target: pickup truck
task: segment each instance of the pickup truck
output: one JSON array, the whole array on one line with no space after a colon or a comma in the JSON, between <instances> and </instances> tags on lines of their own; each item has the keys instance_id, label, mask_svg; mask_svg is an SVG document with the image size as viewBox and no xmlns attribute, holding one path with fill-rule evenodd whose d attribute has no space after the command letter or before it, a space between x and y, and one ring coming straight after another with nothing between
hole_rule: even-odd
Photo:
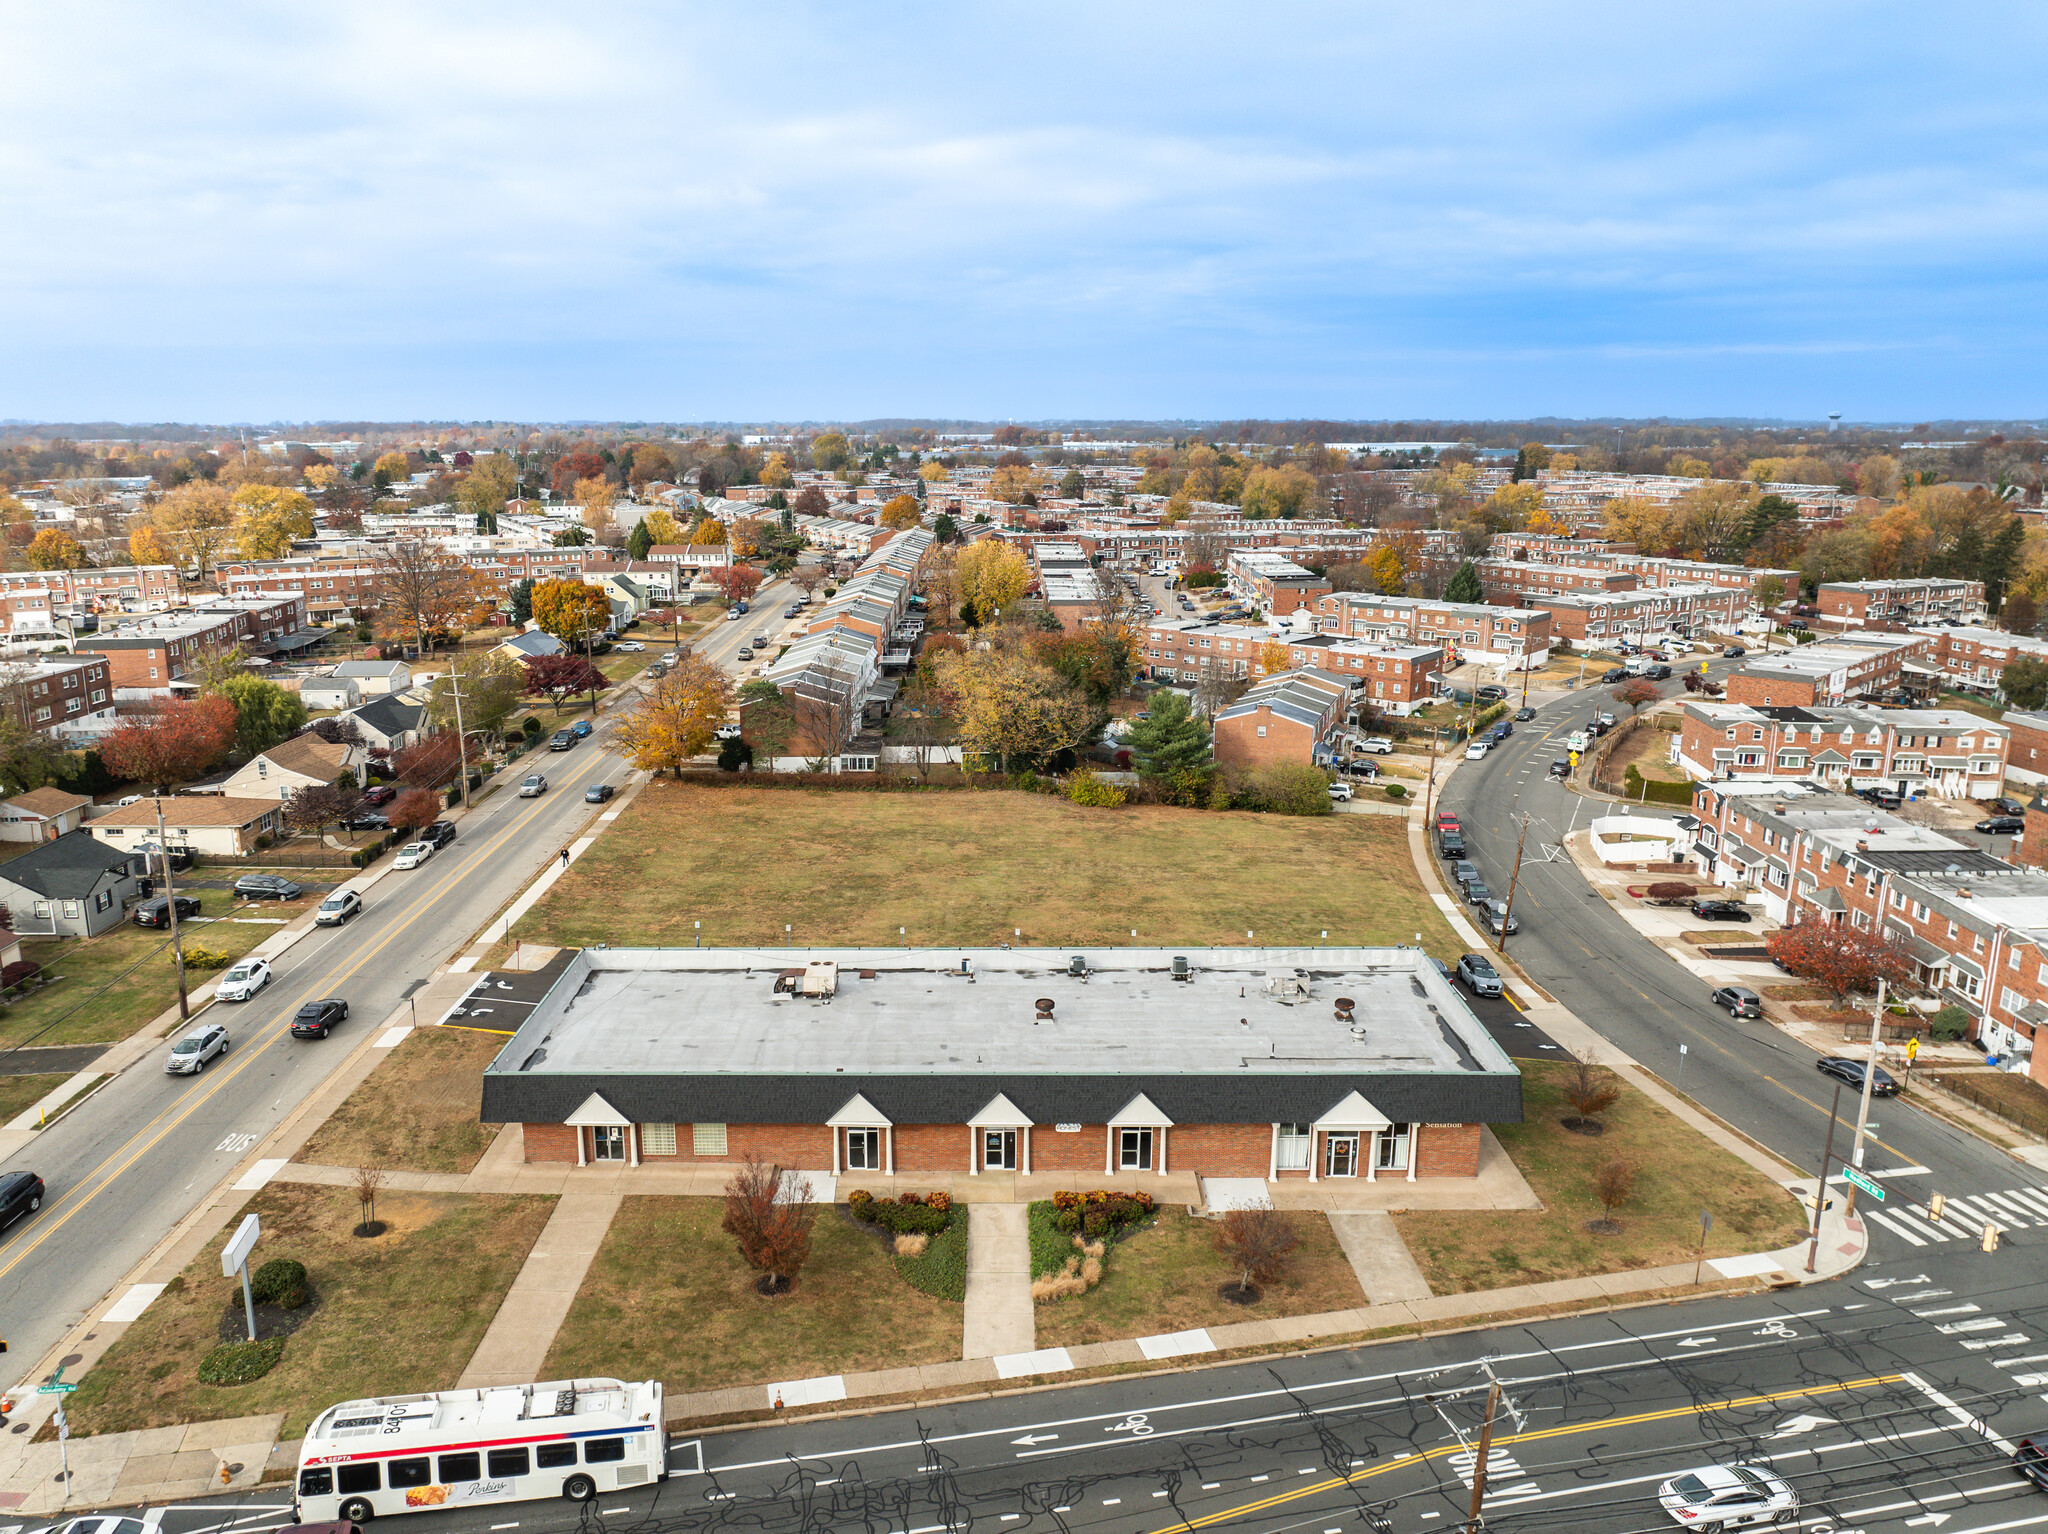
<instances>
[{"instance_id":1,"label":"pickup truck","mask_svg":"<svg viewBox=\"0 0 2048 1534\"><path fill-rule=\"evenodd\" d=\"M1587 734L1583 731L1575 731L1568 736L1565 743L1569 751L1583 753L1588 749L1589 741Z\"/></svg>"}]
</instances>

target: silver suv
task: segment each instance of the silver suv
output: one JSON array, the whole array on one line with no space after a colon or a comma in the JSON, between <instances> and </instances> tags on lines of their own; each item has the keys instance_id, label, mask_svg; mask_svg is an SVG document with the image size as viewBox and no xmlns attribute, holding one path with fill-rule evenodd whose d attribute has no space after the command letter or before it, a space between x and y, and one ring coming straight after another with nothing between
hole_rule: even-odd
<instances>
[{"instance_id":1,"label":"silver suv","mask_svg":"<svg viewBox=\"0 0 2048 1534\"><path fill-rule=\"evenodd\" d=\"M1499 975L1485 955L1477 953L1468 953L1461 956L1456 969L1457 977L1469 987L1476 996L1502 996L1502 983Z\"/></svg>"},{"instance_id":2,"label":"silver suv","mask_svg":"<svg viewBox=\"0 0 2048 1534\"><path fill-rule=\"evenodd\" d=\"M166 1061L165 1070L167 1074L199 1074L209 1059L228 1053L230 1042L227 1028L220 1023L205 1023L195 1028L174 1044Z\"/></svg>"}]
</instances>

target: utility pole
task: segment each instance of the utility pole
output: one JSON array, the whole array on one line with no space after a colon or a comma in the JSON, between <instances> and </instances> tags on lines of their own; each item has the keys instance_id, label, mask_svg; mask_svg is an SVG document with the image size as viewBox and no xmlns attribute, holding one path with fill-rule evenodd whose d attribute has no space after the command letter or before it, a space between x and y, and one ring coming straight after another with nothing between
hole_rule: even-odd
<instances>
[{"instance_id":1,"label":"utility pole","mask_svg":"<svg viewBox=\"0 0 2048 1534\"><path fill-rule=\"evenodd\" d=\"M1472 1488L1466 1534L1477 1534L1481 1525L1482 1505L1486 1483L1487 1462L1489 1458L1495 1415L1501 1396L1501 1390L1497 1381L1489 1385L1482 1427L1473 1466Z\"/></svg>"},{"instance_id":2,"label":"utility pole","mask_svg":"<svg viewBox=\"0 0 2048 1534\"><path fill-rule=\"evenodd\" d=\"M1880 977L1871 1029L1870 1050L1859 1096L1859 1106L1849 1163L1861 1171L1864 1160L1864 1142L1880 1046L1882 1019L1884 1015L1887 982ZM1848 1185L1845 1214L1854 1214L1857 1189L1853 1183Z\"/></svg>"},{"instance_id":3,"label":"utility pole","mask_svg":"<svg viewBox=\"0 0 2048 1534\"><path fill-rule=\"evenodd\" d=\"M1513 905L1517 887L1528 823L1532 817L1526 813L1519 817L1520 822L1515 859L1504 907L1501 932L1497 936L1497 952L1504 957Z\"/></svg>"},{"instance_id":4,"label":"utility pole","mask_svg":"<svg viewBox=\"0 0 2048 1534\"><path fill-rule=\"evenodd\" d=\"M1841 1084L1837 1081L1830 1111L1830 1121L1816 1193L1806 1272L1810 1274L1815 1272L1822 1217L1825 1205L1825 1188L1832 1155L1832 1143L1837 1123Z\"/></svg>"},{"instance_id":5,"label":"utility pole","mask_svg":"<svg viewBox=\"0 0 2048 1534\"><path fill-rule=\"evenodd\" d=\"M190 1018L188 994L176 900L160 795L154 800L158 830L157 844L164 865L164 889L167 905L177 979L178 1001L181 1020Z\"/></svg>"},{"instance_id":6,"label":"utility pole","mask_svg":"<svg viewBox=\"0 0 2048 1534\"><path fill-rule=\"evenodd\" d=\"M464 728L462 713L462 677L459 667L461 654L460 649L451 661L449 678L451 698L455 701L458 727L458 746L461 794L460 802L467 806L470 789L468 778L466 758L466 732Z\"/></svg>"}]
</instances>

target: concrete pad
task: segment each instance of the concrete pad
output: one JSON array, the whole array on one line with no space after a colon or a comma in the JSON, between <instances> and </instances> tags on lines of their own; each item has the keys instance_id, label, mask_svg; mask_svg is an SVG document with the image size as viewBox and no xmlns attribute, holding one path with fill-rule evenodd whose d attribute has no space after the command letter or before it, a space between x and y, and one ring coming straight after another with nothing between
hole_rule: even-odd
<instances>
[{"instance_id":1,"label":"concrete pad","mask_svg":"<svg viewBox=\"0 0 2048 1534\"><path fill-rule=\"evenodd\" d=\"M284 1412L192 1424L187 1427L181 1445L184 1450L211 1449L228 1445L245 1445L259 1441L266 1445L275 1442L284 1420Z\"/></svg>"},{"instance_id":2,"label":"concrete pad","mask_svg":"<svg viewBox=\"0 0 2048 1534\"><path fill-rule=\"evenodd\" d=\"M1030 1256L1027 1223L1029 1205L1018 1203L978 1203L968 1207L967 1281L963 1316L962 1357L981 1358L1031 1352L1035 1345L1035 1310L1030 1291Z\"/></svg>"},{"instance_id":3,"label":"concrete pad","mask_svg":"<svg viewBox=\"0 0 2048 1534\"><path fill-rule=\"evenodd\" d=\"M780 1172L775 1198L776 1203L796 1203L795 1190L799 1182L808 1181L809 1195L805 1202L824 1205L836 1202L837 1176L827 1171L793 1170Z\"/></svg>"},{"instance_id":4,"label":"concrete pad","mask_svg":"<svg viewBox=\"0 0 2048 1534\"><path fill-rule=\"evenodd\" d=\"M1267 1346L1284 1340L1276 1330L1273 1320L1255 1320L1244 1322L1223 1324L1206 1329L1213 1347L1219 1351L1233 1348Z\"/></svg>"},{"instance_id":5,"label":"concrete pad","mask_svg":"<svg viewBox=\"0 0 2048 1534\"><path fill-rule=\"evenodd\" d=\"M927 1388L957 1388L993 1382L996 1378L992 1360L987 1358L977 1358L918 1366L921 1385Z\"/></svg>"},{"instance_id":6,"label":"concrete pad","mask_svg":"<svg viewBox=\"0 0 2048 1534\"><path fill-rule=\"evenodd\" d=\"M1428 1298L1431 1294L1427 1281L1407 1249L1390 1214L1382 1210L1330 1210L1327 1217L1369 1303L1378 1304Z\"/></svg>"},{"instance_id":7,"label":"concrete pad","mask_svg":"<svg viewBox=\"0 0 2048 1534\"><path fill-rule=\"evenodd\" d=\"M1135 1339L1140 1354L1147 1359L1158 1360L1218 1350L1206 1329L1196 1329Z\"/></svg>"},{"instance_id":8,"label":"concrete pad","mask_svg":"<svg viewBox=\"0 0 2048 1534\"><path fill-rule=\"evenodd\" d=\"M1082 1369L1140 1361L1145 1357L1134 1340L1120 1339L1115 1341L1071 1347L1069 1352L1077 1369Z\"/></svg>"},{"instance_id":9,"label":"concrete pad","mask_svg":"<svg viewBox=\"0 0 2048 1534\"><path fill-rule=\"evenodd\" d=\"M774 1409L834 1402L848 1399L844 1376L834 1375L803 1380L773 1383L764 1387L768 1404Z\"/></svg>"},{"instance_id":10,"label":"concrete pad","mask_svg":"<svg viewBox=\"0 0 2048 1534\"><path fill-rule=\"evenodd\" d=\"M140 1283L132 1285L108 1310L101 1319L108 1324L124 1324L136 1320L148 1306L168 1285L161 1283Z\"/></svg>"},{"instance_id":11,"label":"concrete pad","mask_svg":"<svg viewBox=\"0 0 2048 1534\"><path fill-rule=\"evenodd\" d=\"M998 1378L1006 1379L1017 1378L1039 1374L1070 1371L1075 1367L1068 1349L1060 1346L1026 1352L996 1356L993 1360Z\"/></svg>"},{"instance_id":12,"label":"concrete pad","mask_svg":"<svg viewBox=\"0 0 2048 1534\"><path fill-rule=\"evenodd\" d=\"M899 1368L851 1373L842 1377L847 1398L879 1397L916 1391L926 1386L918 1366L907 1366Z\"/></svg>"},{"instance_id":13,"label":"concrete pad","mask_svg":"<svg viewBox=\"0 0 2048 1534\"><path fill-rule=\"evenodd\" d=\"M376 1041L372 1048L383 1049L393 1048L402 1043L414 1031L411 1025L400 1025L386 1030Z\"/></svg>"},{"instance_id":14,"label":"concrete pad","mask_svg":"<svg viewBox=\"0 0 2048 1534\"><path fill-rule=\"evenodd\" d=\"M257 1161L232 1185L233 1191L256 1191L267 1185L288 1162L288 1158L266 1158Z\"/></svg>"},{"instance_id":15,"label":"concrete pad","mask_svg":"<svg viewBox=\"0 0 2048 1534\"><path fill-rule=\"evenodd\" d=\"M1272 1207L1266 1180L1255 1178L1204 1178L1201 1183L1205 1204L1211 1212L1222 1212L1237 1209L1268 1209Z\"/></svg>"},{"instance_id":16,"label":"concrete pad","mask_svg":"<svg viewBox=\"0 0 2048 1534\"><path fill-rule=\"evenodd\" d=\"M182 1425L136 1431L133 1435L134 1442L130 1450L131 1456L138 1455L167 1454L178 1452L183 1442L186 1430Z\"/></svg>"},{"instance_id":17,"label":"concrete pad","mask_svg":"<svg viewBox=\"0 0 2048 1534\"><path fill-rule=\"evenodd\" d=\"M1758 1253L1707 1260L1707 1268L1725 1278L1756 1277L1776 1270L1779 1264L1773 1256Z\"/></svg>"}]
</instances>

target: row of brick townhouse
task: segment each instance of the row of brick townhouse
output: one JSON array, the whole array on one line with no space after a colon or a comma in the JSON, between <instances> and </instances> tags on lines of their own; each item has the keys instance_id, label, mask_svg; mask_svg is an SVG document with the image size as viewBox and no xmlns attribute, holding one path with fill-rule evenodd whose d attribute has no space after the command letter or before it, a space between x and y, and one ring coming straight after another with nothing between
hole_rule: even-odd
<instances>
[{"instance_id":1,"label":"row of brick townhouse","mask_svg":"<svg viewBox=\"0 0 2048 1534\"><path fill-rule=\"evenodd\" d=\"M1389 641L1350 640L1334 634L1308 634L1202 620L1161 618L1147 624L1140 666L1151 679L1188 686L1207 676L1220 675L1249 680L1263 675L1259 657L1266 647L1276 645L1285 651L1288 670L1311 669L1347 680L1359 701L1370 701L1379 711L1406 716L1442 692L1443 649L1436 645L1410 645Z\"/></svg>"},{"instance_id":2,"label":"row of brick townhouse","mask_svg":"<svg viewBox=\"0 0 2048 1534\"><path fill-rule=\"evenodd\" d=\"M1907 667L1928 661L1935 647L1930 635L1858 633L1798 648L1754 654L1726 680L1726 700L1763 706L1828 706L1858 698L1890 696L1908 681Z\"/></svg>"},{"instance_id":3,"label":"row of brick townhouse","mask_svg":"<svg viewBox=\"0 0 2048 1534\"><path fill-rule=\"evenodd\" d=\"M1189 1197L1194 1177L1268 1181L1472 1179L1498 1151L1485 1126L1522 1121L1521 1074L1420 949L1107 950L719 950L606 948L567 951L535 976L480 976L497 1003L523 986L532 1010L484 1073L480 1118L519 1124L525 1159L621 1172L644 1166L731 1165L752 1154L805 1174L822 1200L845 1180L877 1192L950 1178L956 1197L984 1174L1033 1179L1032 1188L1114 1187Z\"/></svg>"},{"instance_id":4,"label":"row of brick townhouse","mask_svg":"<svg viewBox=\"0 0 2048 1534\"><path fill-rule=\"evenodd\" d=\"M1240 549L1231 551L1227 563L1228 584L1233 593L1251 602L1271 616L1282 617L1313 606L1317 598L1331 591L1330 582L1275 550Z\"/></svg>"},{"instance_id":5,"label":"row of brick townhouse","mask_svg":"<svg viewBox=\"0 0 2048 1534\"><path fill-rule=\"evenodd\" d=\"M233 559L217 564L215 574L221 593L231 597L271 597L294 592L305 593L307 617L313 622L332 625L348 621L356 614L374 612L379 602L380 576L376 559L365 552L341 557L299 556L258 560Z\"/></svg>"},{"instance_id":6,"label":"row of brick townhouse","mask_svg":"<svg viewBox=\"0 0 2048 1534\"><path fill-rule=\"evenodd\" d=\"M2048 784L2048 714L2008 709L2000 719L2010 732L2007 771L2009 777L2030 785Z\"/></svg>"},{"instance_id":7,"label":"row of brick townhouse","mask_svg":"<svg viewBox=\"0 0 2048 1534\"><path fill-rule=\"evenodd\" d=\"M1670 635L1687 638L1734 631L1753 607L1748 590L1700 585L1675 585L1651 589L1532 597L1529 604L1549 614L1556 635L1596 648L1616 641L1639 643Z\"/></svg>"},{"instance_id":8,"label":"row of brick townhouse","mask_svg":"<svg viewBox=\"0 0 2048 1534\"><path fill-rule=\"evenodd\" d=\"M1909 626L1951 622L1978 626L1988 616L1984 586L1981 581L1936 577L1822 583L1817 590L1815 603L1821 623L1832 627Z\"/></svg>"},{"instance_id":9,"label":"row of brick townhouse","mask_svg":"<svg viewBox=\"0 0 2048 1534\"><path fill-rule=\"evenodd\" d=\"M166 693L183 680L204 655L241 645L258 656L299 635L306 622L305 595L294 592L265 596L215 598L200 606L103 628L90 639L89 652L105 657L116 696L137 698Z\"/></svg>"},{"instance_id":10,"label":"row of brick townhouse","mask_svg":"<svg viewBox=\"0 0 2048 1534\"><path fill-rule=\"evenodd\" d=\"M172 603L183 599L177 568L169 564L64 570L0 572L0 624L11 634L55 633L61 620L73 619L88 613L119 612L126 606Z\"/></svg>"},{"instance_id":11,"label":"row of brick townhouse","mask_svg":"<svg viewBox=\"0 0 2048 1534\"><path fill-rule=\"evenodd\" d=\"M1960 628L1944 627L1930 631L1936 643L1932 659L1950 685L1969 691L1998 694L2004 668L2022 657L2048 662L2048 641L1976 626Z\"/></svg>"},{"instance_id":12,"label":"row of brick townhouse","mask_svg":"<svg viewBox=\"0 0 2048 1534\"><path fill-rule=\"evenodd\" d=\"M1214 755L1219 764L1252 767L1280 764L1314 764L1327 759L1347 718L1351 695L1349 681L1311 669L1283 671L1263 678L1215 716L1213 727Z\"/></svg>"},{"instance_id":13,"label":"row of brick townhouse","mask_svg":"<svg viewBox=\"0 0 2048 1534\"><path fill-rule=\"evenodd\" d=\"M84 742L115 727L116 717L111 670L104 656L83 652L71 655L48 655L9 667L7 697L21 726L56 736L59 740Z\"/></svg>"},{"instance_id":14,"label":"row of brick townhouse","mask_svg":"<svg viewBox=\"0 0 2048 1534\"><path fill-rule=\"evenodd\" d=\"M1546 610L1390 596L1359 592L1332 592L1319 597L1312 608L1321 631L1356 639L1440 646L1460 664L1478 662L1522 670L1539 669L1549 657L1553 624L1552 614Z\"/></svg>"},{"instance_id":15,"label":"row of brick townhouse","mask_svg":"<svg viewBox=\"0 0 2048 1534\"><path fill-rule=\"evenodd\" d=\"M2035 1058L2034 1030L2048 1020L2048 874L2021 867L1931 828L1907 822L1810 780L1773 783L1702 783L1694 794L1696 851L1719 885L1757 891L1767 913L1782 922L1814 920L1848 925L1897 939L1910 950L1916 982L1972 1014L1974 1036L1992 1056L2016 1061L2038 1081L2048 1076L2048 1059Z\"/></svg>"},{"instance_id":16,"label":"row of brick townhouse","mask_svg":"<svg viewBox=\"0 0 2048 1534\"><path fill-rule=\"evenodd\" d=\"M1962 712L1841 707L1755 706L1730 702L1689 701L1684 704L1682 729L1672 740L1672 760L1693 780L1811 779L1836 788L1893 790L1902 794L1983 800L2002 795L2012 728Z\"/></svg>"}]
</instances>

